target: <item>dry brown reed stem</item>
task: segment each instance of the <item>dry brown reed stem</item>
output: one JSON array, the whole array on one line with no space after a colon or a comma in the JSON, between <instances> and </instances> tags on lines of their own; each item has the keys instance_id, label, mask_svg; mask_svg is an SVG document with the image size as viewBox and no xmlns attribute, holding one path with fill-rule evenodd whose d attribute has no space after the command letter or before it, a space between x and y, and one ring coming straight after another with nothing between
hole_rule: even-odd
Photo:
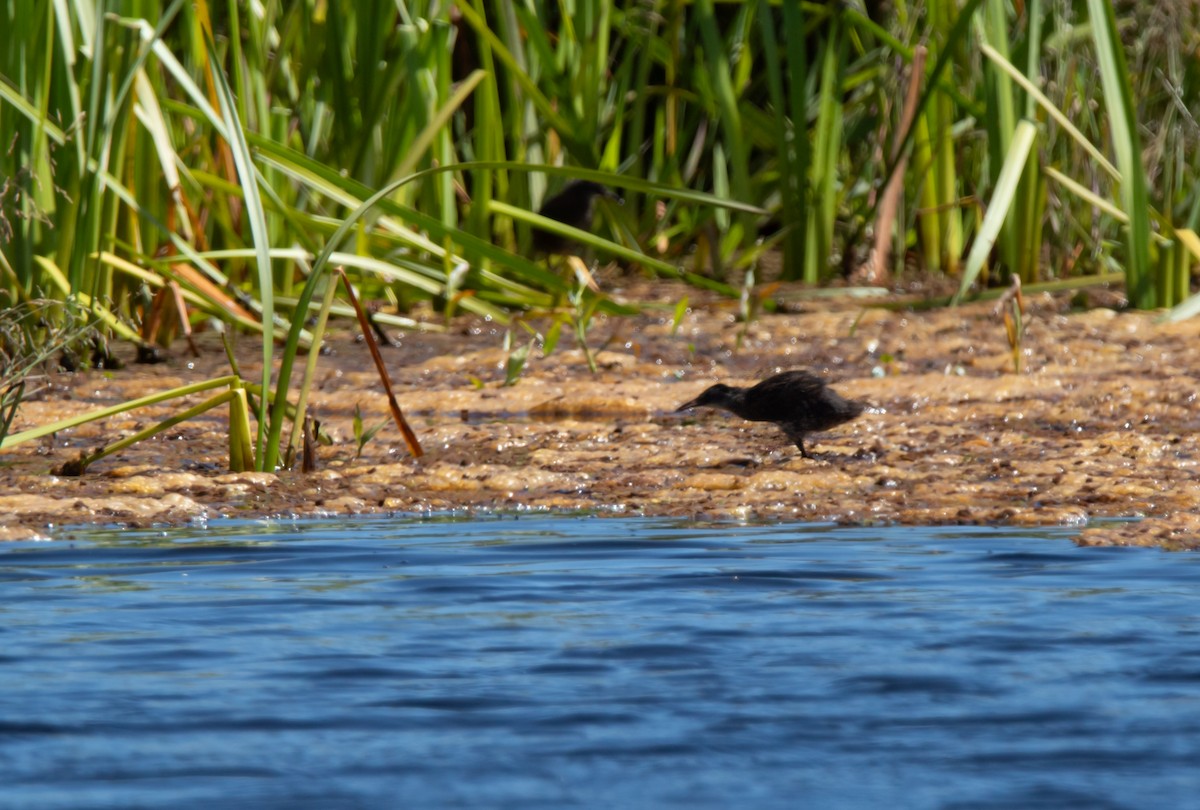
<instances>
[{"instance_id":1,"label":"dry brown reed stem","mask_svg":"<svg viewBox=\"0 0 1200 810\"><path fill-rule=\"evenodd\" d=\"M342 266L335 270L341 279L358 318L364 339L369 349L383 384L393 418L401 432L410 452L414 457L419 458L423 455L423 450L416 435L403 415L393 390L388 372L367 315L361 305Z\"/></svg>"},{"instance_id":2,"label":"dry brown reed stem","mask_svg":"<svg viewBox=\"0 0 1200 810\"><path fill-rule=\"evenodd\" d=\"M882 283L890 276L890 245L894 231L896 217L902 193L908 156L900 154L900 148L913 124L918 104L921 81L924 75L927 52L925 46L917 46L914 50L909 83L905 99L901 123L893 143L891 162L895 165L881 201L876 221L875 238L872 259L868 264L871 269L869 279L870 283Z\"/></svg>"}]
</instances>

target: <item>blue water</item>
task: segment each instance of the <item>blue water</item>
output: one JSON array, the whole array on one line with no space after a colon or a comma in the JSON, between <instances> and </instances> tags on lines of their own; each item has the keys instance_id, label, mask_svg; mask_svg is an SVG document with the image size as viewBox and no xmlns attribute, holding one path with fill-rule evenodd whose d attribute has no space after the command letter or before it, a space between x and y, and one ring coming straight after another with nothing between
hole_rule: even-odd
<instances>
[{"instance_id":1,"label":"blue water","mask_svg":"<svg viewBox=\"0 0 1200 810\"><path fill-rule=\"evenodd\" d=\"M487 520L228 523L175 531L82 531L51 543L0 544L0 807L587 807L785 808L1196 807L1200 790L1200 555L1073 547L1064 531L707 525L644 519L508 518Z\"/></svg>"}]
</instances>

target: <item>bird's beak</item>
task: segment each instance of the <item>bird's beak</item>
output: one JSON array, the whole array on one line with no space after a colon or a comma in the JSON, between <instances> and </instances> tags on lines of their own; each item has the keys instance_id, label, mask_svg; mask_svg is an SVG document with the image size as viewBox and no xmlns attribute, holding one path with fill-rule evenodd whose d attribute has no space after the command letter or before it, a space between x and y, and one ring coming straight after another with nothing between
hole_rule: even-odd
<instances>
[{"instance_id":1,"label":"bird's beak","mask_svg":"<svg viewBox=\"0 0 1200 810\"><path fill-rule=\"evenodd\" d=\"M699 396L676 408L674 412L678 413L689 410L699 405Z\"/></svg>"}]
</instances>

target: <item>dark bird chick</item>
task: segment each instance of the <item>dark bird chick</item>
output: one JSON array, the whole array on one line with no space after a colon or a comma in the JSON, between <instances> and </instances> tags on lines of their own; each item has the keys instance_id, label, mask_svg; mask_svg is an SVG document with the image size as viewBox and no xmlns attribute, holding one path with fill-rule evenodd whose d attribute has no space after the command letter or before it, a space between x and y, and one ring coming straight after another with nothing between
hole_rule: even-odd
<instances>
[{"instance_id":1,"label":"dark bird chick","mask_svg":"<svg viewBox=\"0 0 1200 810\"><path fill-rule=\"evenodd\" d=\"M545 201L537 213L542 216L585 231L591 227L595 211L595 198L600 197L616 197L609 189L595 182L583 180L577 180L569 183L557 194ZM532 231L532 248L535 253L554 254L563 253L574 244L573 240L562 235L539 229L535 226Z\"/></svg>"},{"instance_id":2,"label":"dark bird chick","mask_svg":"<svg viewBox=\"0 0 1200 810\"><path fill-rule=\"evenodd\" d=\"M742 388L719 384L711 386L694 399L679 407L676 412L703 406L721 408L747 420L772 422L778 425L796 445L804 458L811 458L804 445L805 436L808 432L825 430L849 421L860 415L866 407L863 403L846 399L827 387L823 380L805 371L788 371L769 377L751 388Z\"/></svg>"}]
</instances>

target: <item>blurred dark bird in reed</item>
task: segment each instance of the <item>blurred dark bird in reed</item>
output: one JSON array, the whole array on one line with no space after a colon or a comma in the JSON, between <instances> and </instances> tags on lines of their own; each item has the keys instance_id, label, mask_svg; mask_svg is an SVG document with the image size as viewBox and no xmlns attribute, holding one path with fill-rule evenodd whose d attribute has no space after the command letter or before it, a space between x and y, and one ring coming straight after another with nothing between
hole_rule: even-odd
<instances>
[{"instance_id":1,"label":"blurred dark bird in reed","mask_svg":"<svg viewBox=\"0 0 1200 810\"><path fill-rule=\"evenodd\" d=\"M612 191L600 184L592 181L578 180L569 183L558 193L545 201L537 213L542 216L582 230L590 230L595 212L595 200L599 197L616 198ZM532 249L535 254L562 254L576 243L568 237L532 226Z\"/></svg>"}]
</instances>

